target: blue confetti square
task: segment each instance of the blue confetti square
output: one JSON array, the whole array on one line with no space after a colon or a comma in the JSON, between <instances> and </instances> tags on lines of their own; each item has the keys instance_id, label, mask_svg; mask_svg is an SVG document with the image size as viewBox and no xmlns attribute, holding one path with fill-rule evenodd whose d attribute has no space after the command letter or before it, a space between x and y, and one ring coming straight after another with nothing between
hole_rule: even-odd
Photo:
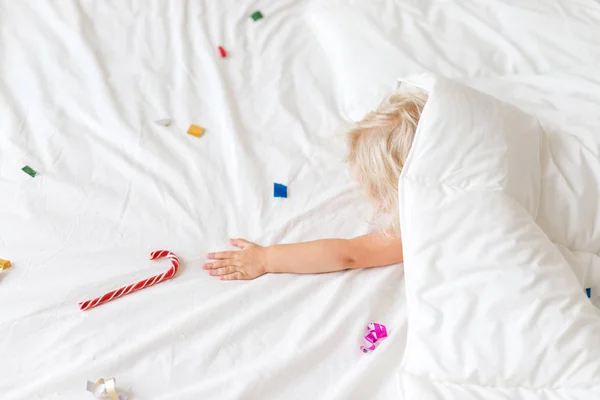
<instances>
[{"instance_id":1,"label":"blue confetti square","mask_svg":"<svg viewBox=\"0 0 600 400\"><path fill-rule=\"evenodd\" d=\"M287 188L285 185L277 183L274 183L274 197L279 198L287 198Z\"/></svg>"},{"instance_id":2,"label":"blue confetti square","mask_svg":"<svg viewBox=\"0 0 600 400\"><path fill-rule=\"evenodd\" d=\"M591 298L591 288L587 288L585 289L587 297L590 298Z\"/></svg>"}]
</instances>

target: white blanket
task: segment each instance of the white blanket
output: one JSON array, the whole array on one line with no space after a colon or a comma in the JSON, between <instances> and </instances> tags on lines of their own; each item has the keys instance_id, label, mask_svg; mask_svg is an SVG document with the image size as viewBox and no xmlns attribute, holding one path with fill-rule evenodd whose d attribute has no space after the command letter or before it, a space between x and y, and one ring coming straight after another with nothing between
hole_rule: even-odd
<instances>
[{"instance_id":1,"label":"white blanket","mask_svg":"<svg viewBox=\"0 0 600 400\"><path fill-rule=\"evenodd\" d=\"M549 155L546 134L534 118L496 99L444 78L427 77L411 81L429 91L430 95L421 118L416 137L400 180L400 216L404 246L408 317L408 339L402 366L402 385L406 399L587 399L600 397L600 315L585 295L569 263L551 240L551 236L536 223L536 219L552 220L548 210L563 203L549 197L565 175L600 176L600 163L573 165L561 175L553 175L556 165ZM597 225L593 219L576 221L577 230L562 229L564 236L570 238L580 231L591 232L587 245L592 246ZM552 156L561 156L569 147L552 148ZM596 180L588 180L587 184L600 186ZM592 210L597 214L598 204Z\"/></svg>"}]
</instances>

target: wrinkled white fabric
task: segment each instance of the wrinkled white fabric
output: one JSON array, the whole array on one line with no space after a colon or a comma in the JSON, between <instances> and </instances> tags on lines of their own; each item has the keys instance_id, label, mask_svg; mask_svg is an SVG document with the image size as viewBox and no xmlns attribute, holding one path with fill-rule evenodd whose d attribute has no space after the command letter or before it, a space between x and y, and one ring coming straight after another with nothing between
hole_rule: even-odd
<instances>
[{"instance_id":1,"label":"wrinkled white fabric","mask_svg":"<svg viewBox=\"0 0 600 400\"><path fill-rule=\"evenodd\" d=\"M359 119L371 108L375 107L390 88L390 81L416 73L430 72L453 78L483 79L554 74L586 66L594 66L596 72L600 61L600 3L594 0L530 0L523 2L492 0L483 3L475 0L456 1L386 0L323 0L314 2L307 19L317 34L335 72L335 81L343 112L351 119ZM542 87L535 98L546 106L545 92L556 93L556 87ZM588 79L597 79L598 73L589 73ZM504 90L500 92L509 96L515 92ZM574 82L560 82L570 87ZM571 97L580 97L571 92ZM532 82L525 80L527 86Z\"/></svg>"},{"instance_id":2,"label":"wrinkled white fabric","mask_svg":"<svg viewBox=\"0 0 600 400\"><path fill-rule=\"evenodd\" d=\"M444 78L436 78L430 86L430 96L422 115L415 140L400 179L400 218L403 234L408 316L408 335L401 376L405 398L434 399L587 399L600 397L600 313L587 298L568 261L536 220L538 213L521 200L531 192L514 181L541 181L540 204L545 195L546 175L544 132L538 124L524 122L535 119L496 99ZM594 220L579 225L581 230L594 231ZM529 157L510 157L514 152L527 153ZM580 169L587 172L587 164L570 167ZM530 163L538 163L542 168L532 169ZM510 174L517 169L521 174Z\"/></svg>"},{"instance_id":3,"label":"wrinkled white fabric","mask_svg":"<svg viewBox=\"0 0 600 400\"><path fill-rule=\"evenodd\" d=\"M343 146L335 134L346 117L362 116L400 76L430 71L457 78L539 117L546 131L564 132L593 147L600 122L600 79L597 74L600 6L592 0L455 2L326 0L188 1L150 0L99 1L85 0L0 0L0 257L13 260L13 268L0 274L0 391L2 399L83 399L86 380L113 375L131 399L379 399L402 398L398 366L404 352L407 326L402 268L393 267L318 276L267 276L254 282L220 283L199 270L207 251L227 248L226 238L240 236L266 244L337 236L348 237L368 232L371 211L343 166ZM158 248L174 250L183 262L179 275L171 281L80 314L76 302L159 272L165 267L148 262L147 253ZM384 322L391 334L376 351L366 357L359 350L366 322ZM289 199L272 199L273 181L288 184ZM570 252L591 261L590 250L555 240ZM184 133L192 122L208 129L200 140ZM39 172L34 180L20 170L26 163ZM258 8L266 17L254 23L249 16ZM230 53L226 60L218 56L219 44ZM173 122L165 128L154 122L167 118Z\"/></svg>"},{"instance_id":4,"label":"wrinkled white fabric","mask_svg":"<svg viewBox=\"0 0 600 400\"><path fill-rule=\"evenodd\" d=\"M318 42L304 18L307 2L287 0L274 2L137 0L117 1L0 0L0 258L10 259L14 266L0 275L0 399L43 399L80 400L93 397L85 391L86 381L113 375L131 400L347 398L348 391L360 397L388 397L398 395L396 366L404 348L405 326L402 268L396 267L313 276L269 275L252 282L220 282L201 270L207 252L228 249L228 237L243 237L265 245L331 237L350 237L368 232L372 211L343 164L343 143L334 135L342 123L331 85L330 69ZM175 278L82 313L76 303L166 270L169 262L149 262L149 252L163 247L176 253L183 263ZM366 357L360 350L365 325L372 321L383 322L394 335L387 346ZM288 199L273 199L273 182L287 184ZM191 123L207 128L201 139L185 134ZM19 170L27 163L39 173L34 179ZM255 23L249 16L259 8L265 17ZM225 46L230 56L222 60L216 47ZM173 121L167 128L154 122L167 117Z\"/></svg>"}]
</instances>

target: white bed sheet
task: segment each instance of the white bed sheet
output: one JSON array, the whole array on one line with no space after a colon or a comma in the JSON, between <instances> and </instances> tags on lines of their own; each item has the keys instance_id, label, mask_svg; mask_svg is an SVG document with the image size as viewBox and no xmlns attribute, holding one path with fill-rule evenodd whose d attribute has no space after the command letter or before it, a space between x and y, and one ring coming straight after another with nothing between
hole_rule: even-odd
<instances>
[{"instance_id":1,"label":"white bed sheet","mask_svg":"<svg viewBox=\"0 0 600 400\"><path fill-rule=\"evenodd\" d=\"M85 381L114 376L131 399L225 399L345 397L350 387L359 395L395 392L393 371L403 352L404 323L401 267L316 276L270 275L252 282L219 282L200 269L207 251L228 248L227 238L239 236L265 244L338 236L347 237L367 232L371 211L350 179L342 160L343 148L334 134L342 122L332 97L328 64L304 18L306 2L288 1L224 1L0 1L0 188L0 258L10 259L14 266L0 275L0 398L5 399L86 399ZM169 263L147 261L150 250L167 248L180 255L183 265L175 279L82 313L77 302L163 271ZM358 349L365 325L373 319L388 325L396 345L367 357ZM273 199L273 181L289 185L289 199ZM206 133L199 139L184 133L191 122L206 127ZM33 180L20 170L25 163L39 172ZM249 14L259 8L266 18L254 23ZM154 120L172 117L171 127L156 126ZM222 44L230 55L222 60L216 50Z\"/></svg>"},{"instance_id":2,"label":"white bed sheet","mask_svg":"<svg viewBox=\"0 0 600 400\"><path fill-rule=\"evenodd\" d=\"M14 267L0 274L0 391L3 399L86 399L85 381L114 376L131 399L365 399L399 398L397 373L403 353L406 328L402 268L396 267L313 276L271 275L252 282L219 282L200 269L207 251L227 247L227 237L241 236L264 244L337 236L348 237L369 231L371 210L351 181L343 162L343 147L335 134L347 113L324 39L307 17L309 1L186 1L0 0L0 257L12 260ZM596 53L555 49L540 70L515 71L509 59L498 63L475 46L467 58L453 52L452 69L444 64L412 63L397 75L427 70L470 78L480 70L491 71L486 78L528 73L531 105L548 103L533 88L537 81L547 94L570 93L560 71L573 75L577 86L576 106L556 94L554 104L566 104L584 131L589 129L600 94ZM77 310L77 302L164 270L166 264L147 261L149 251L163 247L178 253L184 263L177 278L83 313ZM373 320L387 325L391 335L375 353L365 356L358 349L365 324ZM414 1L405 3L422 13L421 23L432 28L453 10L451 3ZM559 1L526 31L537 37L564 11ZM425 33L410 46L431 53L453 49L435 45L439 40ZM471 4L463 7L486 7L487 17L517 24L509 11L496 16L497 3ZM381 27L395 34L409 34L412 28L384 18ZM273 181L289 185L289 199L272 199ZM190 123L206 126L207 132L200 140L184 133ZM25 163L40 172L34 180L19 170ZM382 16L398 3L388 0L374 13ZM174 119L171 127L159 127L152 121L166 117ZM216 47L221 44L231 53L227 59L219 59ZM254 23L248 16L259 8L266 18ZM502 33L486 39L509 45ZM377 3L348 1L349 8ZM514 9L536 14L536 7ZM465 44L482 39L466 35ZM597 3L577 1L590 9ZM319 12L320 1L309 13Z\"/></svg>"}]
</instances>

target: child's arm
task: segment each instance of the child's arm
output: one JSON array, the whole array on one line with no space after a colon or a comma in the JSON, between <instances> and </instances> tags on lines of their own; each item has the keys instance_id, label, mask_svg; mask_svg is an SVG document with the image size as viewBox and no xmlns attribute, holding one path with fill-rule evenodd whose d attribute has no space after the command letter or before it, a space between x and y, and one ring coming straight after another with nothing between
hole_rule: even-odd
<instances>
[{"instance_id":1,"label":"child's arm","mask_svg":"<svg viewBox=\"0 0 600 400\"><path fill-rule=\"evenodd\" d=\"M227 251L208 254L208 259L216 261L205 264L203 268L209 270L210 274L227 280L246 279L253 279L266 273L320 273L338 271L354 268L362 268L389 265L402 262L403 258L401 239L395 235L387 235L383 233L373 233L350 239L328 239L299 243L263 247L242 239L230 239L231 244L241 249L240 251Z\"/></svg>"}]
</instances>

